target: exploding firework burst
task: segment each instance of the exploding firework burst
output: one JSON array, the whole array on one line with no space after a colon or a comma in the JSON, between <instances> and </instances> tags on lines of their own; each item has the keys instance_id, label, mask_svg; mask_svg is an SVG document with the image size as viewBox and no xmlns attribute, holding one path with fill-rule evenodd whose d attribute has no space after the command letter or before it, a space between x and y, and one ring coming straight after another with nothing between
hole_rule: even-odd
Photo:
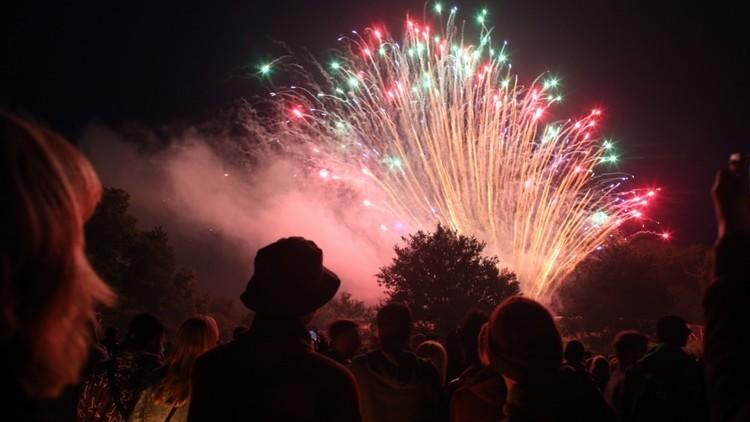
<instances>
[{"instance_id":1,"label":"exploding firework burst","mask_svg":"<svg viewBox=\"0 0 750 422\"><path fill-rule=\"evenodd\" d=\"M525 85L513 74L505 44L493 42L491 29L485 26L486 10L476 16L479 38L470 42L459 27L455 8L448 11L435 4L441 29L433 31L430 26L408 18L402 39L397 42L383 26L339 38L342 48L328 61L314 62L309 73L299 65L286 65L300 84L272 90L273 117L262 120L263 136L282 148L283 154L300 160L310 177L351 192L352 204L380 219L374 230L432 229L438 222L464 233L473 234L487 241L489 250L518 274L526 295L546 299L579 262L602 245L626 220L643 218L644 208L655 194L654 190L625 190L629 176L611 170L618 160L612 141L602 139L595 133L602 114L597 108L577 118L553 120L551 107L562 100L557 79L545 74ZM284 67L279 62L260 65L259 74L266 80L274 69Z\"/></svg>"}]
</instances>

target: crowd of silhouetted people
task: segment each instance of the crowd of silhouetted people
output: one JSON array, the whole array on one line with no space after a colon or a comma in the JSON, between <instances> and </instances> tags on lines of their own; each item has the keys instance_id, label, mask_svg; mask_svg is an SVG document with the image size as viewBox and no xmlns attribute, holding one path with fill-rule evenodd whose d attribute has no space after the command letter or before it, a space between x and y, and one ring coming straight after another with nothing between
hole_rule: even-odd
<instances>
[{"instance_id":1,"label":"crowd of silhouetted people","mask_svg":"<svg viewBox=\"0 0 750 422\"><path fill-rule=\"evenodd\" d=\"M654 332L621 331L610 348L595 354L578 340L564 341L550 312L540 303L520 295L504 300L490 314L472 310L447 338L422 329L418 332L407 304L386 303L378 308L372 337L363 342L363 326L351 320L334 321L325 333L312 333L308 327L316 311L332 299L341 285L338 276L323 265L323 253L312 240L290 236L259 249L255 257L253 274L239 300L255 314L251 326L235 328L232 338L221 341L216 320L204 314L188 318L170 338L158 315L136 314L121 339L114 327L101 336L96 310L113 304L117 297L89 265L84 248L84 224L98 203L102 187L92 166L72 145L52 131L17 116L0 113L2 175L2 278L0 282L0 348L2 367L0 419L11 421L363 421L367 422L474 421L750 421L750 222L750 196L737 173L730 168L719 171L713 193L720 233L715 250L715 278L704 299L705 333L703 356L692 356L684 350L692 330L680 316L664 316L655 323Z\"/></svg>"}]
</instances>

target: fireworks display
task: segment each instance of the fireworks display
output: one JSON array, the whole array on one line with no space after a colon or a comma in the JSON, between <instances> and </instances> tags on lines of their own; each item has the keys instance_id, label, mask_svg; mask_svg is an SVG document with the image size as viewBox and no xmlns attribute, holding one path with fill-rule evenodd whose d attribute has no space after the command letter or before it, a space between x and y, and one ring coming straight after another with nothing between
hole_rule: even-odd
<instances>
[{"instance_id":1,"label":"fireworks display","mask_svg":"<svg viewBox=\"0 0 750 422\"><path fill-rule=\"evenodd\" d=\"M524 84L512 71L506 44L493 39L486 9L462 23L456 11L434 3L432 25L408 18L401 39L395 40L384 26L377 26L339 38L340 49L328 59L313 62L309 69L279 61L260 64L257 74L269 84L276 72L286 68L297 83L283 88L274 87L270 93L274 112L262 121L265 139L299 162L312 183L328 183L331 189L346 191L352 207L360 207L364 217L374 220L373 230L403 233L418 229L433 230L437 222L487 241L489 253L497 254L503 264L517 273L525 295L546 299L581 260L607 242L611 235L628 220L644 218L646 207L658 190L624 188L632 178L614 170L618 161L614 142L596 135L603 113L598 109L589 110L577 118L555 119L552 107L562 100L558 79L548 74ZM476 32L479 37L468 40L467 32Z\"/></svg>"}]
</instances>

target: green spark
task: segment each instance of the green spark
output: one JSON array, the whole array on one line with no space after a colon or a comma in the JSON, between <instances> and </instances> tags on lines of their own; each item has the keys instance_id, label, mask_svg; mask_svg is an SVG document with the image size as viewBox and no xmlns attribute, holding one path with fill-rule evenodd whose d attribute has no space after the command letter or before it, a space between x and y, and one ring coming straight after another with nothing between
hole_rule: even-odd
<instances>
[{"instance_id":1,"label":"green spark","mask_svg":"<svg viewBox=\"0 0 750 422\"><path fill-rule=\"evenodd\" d=\"M560 127L556 126L547 126L545 130L545 134L542 139L543 144L544 143L548 142L558 136L560 131Z\"/></svg>"},{"instance_id":2,"label":"green spark","mask_svg":"<svg viewBox=\"0 0 750 422\"><path fill-rule=\"evenodd\" d=\"M559 82L556 78L552 78L547 80L543 83L544 89L554 88L554 87L558 86Z\"/></svg>"},{"instance_id":3,"label":"green spark","mask_svg":"<svg viewBox=\"0 0 750 422\"><path fill-rule=\"evenodd\" d=\"M347 133L346 132L347 130L347 126L345 122L340 120L335 123L335 132L339 134Z\"/></svg>"},{"instance_id":4,"label":"green spark","mask_svg":"<svg viewBox=\"0 0 750 422\"><path fill-rule=\"evenodd\" d=\"M389 169L393 170L400 169L402 165L402 162L400 158L396 157L389 157L385 159L386 165L387 165Z\"/></svg>"},{"instance_id":5,"label":"green spark","mask_svg":"<svg viewBox=\"0 0 750 422\"><path fill-rule=\"evenodd\" d=\"M590 217L592 224L599 226L603 225L607 222L609 218L608 214L602 211L598 211L593 214Z\"/></svg>"},{"instance_id":6,"label":"green spark","mask_svg":"<svg viewBox=\"0 0 750 422\"><path fill-rule=\"evenodd\" d=\"M338 61L335 61L331 62L330 66L332 70L339 70L341 66L339 62Z\"/></svg>"},{"instance_id":7,"label":"green spark","mask_svg":"<svg viewBox=\"0 0 750 422\"><path fill-rule=\"evenodd\" d=\"M434 8L435 12L439 14L442 13L443 8L441 4L439 3L435 3Z\"/></svg>"},{"instance_id":8,"label":"green spark","mask_svg":"<svg viewBox=\"0 0 750 422\"><path fill-rule=\"evenodd\" d=\"M617 155L611 154L612 155L602 157L600 160L601 162L614 164L615 163L619 160L618 159Z\"/></svg>"}]
</instances>

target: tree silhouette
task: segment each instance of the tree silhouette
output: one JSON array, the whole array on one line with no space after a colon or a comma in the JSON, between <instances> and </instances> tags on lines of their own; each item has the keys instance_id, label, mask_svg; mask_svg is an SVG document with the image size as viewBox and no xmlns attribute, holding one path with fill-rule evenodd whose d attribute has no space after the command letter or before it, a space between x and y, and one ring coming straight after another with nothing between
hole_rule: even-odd
<instances>
[{"instance_id":1,"label":"tree silhouette","mask_svg":"<svg viewBox=\"0 0 750 422\"><path fill-rule=\"evenodd\" d=\"M410 307L416 321L442 334L455 329L465 314L473 308L489 311L505 298L519 293L519 285L515 274L506 269L498 269L498 257L487 257L482 255L486 244L471 236L462 235L439 224L433 233L418 232L402 238L406 246L394 246L396 256L391 264L382 268L376 276L379 284L385 288L390 301L403 302Z\"/></svg>"},{"instance_id":2,"label":"tree silhouette","mask_svg":"<svg viewBox=\"0 0 750 422\"><path fill-rule=\"evenodd\" d=\"M703 246L680 247L652 238L639 238L634 240L614 243L592 255L580 264L558 292L555 308L561 319L563 331L571 333L594 333L601 338L601 345L607 345L618 331L626 329L637 329L652 334L657 319L662 316L672 314L680 315L691 323L702 324L701 298L710 278L711 259L710 248Z\"/></svg>"},{"instance_id":3,"label":"tree silhouette","mask_svg":"<svg viewBox=\"0 0 750 422\"><path fill-rule=\"evenodd\" d=\"M149 230L141 230L136 227L136 219L128 213L129 195L123 189L106 188L98 207L86 225L86 239L87 253L94 269L119 294L116 307L103 313L108 324L124 326L132 315L141 312L149 312L159 316L168 326L177 326L186 318L197 312L205 312L207 307L207 297L197 289L194 275L189 270L178 267L173 249L170 244L168 234L164 228L156 227Z\"/></svg>"},{"instance_id":4,"label":"tree silhouette","mask_svg":"<svg viewBox=\"0 0 750 422\"><path fill-rule=\"evenodd\" d=\"M330 324L341 319L351 320L359 324L361 330L368 331L375 317L375 309L364 302L353 298L350 292L341 291L330 301L318 310L315 313L311 326L323 332L327 330Z\"/></svg>"}]
</instances>

